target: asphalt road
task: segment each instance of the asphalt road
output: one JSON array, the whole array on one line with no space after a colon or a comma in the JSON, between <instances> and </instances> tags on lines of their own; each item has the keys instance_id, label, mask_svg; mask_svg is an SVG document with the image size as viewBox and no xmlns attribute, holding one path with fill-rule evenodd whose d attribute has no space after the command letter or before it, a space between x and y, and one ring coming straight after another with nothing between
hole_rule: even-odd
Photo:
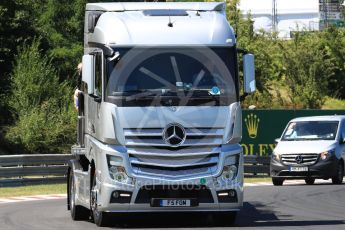
<instances>
[{"instance_id":1,"label":"asphalt road","mask_svg":"<svg viewBox=\"0 0 345 230\"><path fill-rule=\"evenodd\" d=\"M345 184L341 185L332 185L328 183L310 186L304 185L291 185L280 187L267 186L249 187L245 188L245 200L244 207L238 216L236 224L232 229L326 229L345 229ZM70 213L66 210L65 199L58 200L34 201L4 204L0 204L0 229L7 230L30 229L45 230L54 229L65 230L70 229L79 230L98 229L95 225L88 221L83 221L73 222L70 217ZM210 216L206 215L186 214L148 214L144 215L133 214L125 217L117 217L120 223L114 224L108 229L157 229L174 228L178 229L205 228L221 229L229 227L219 226L213 222Z\"/></svg>"}]
</instances>

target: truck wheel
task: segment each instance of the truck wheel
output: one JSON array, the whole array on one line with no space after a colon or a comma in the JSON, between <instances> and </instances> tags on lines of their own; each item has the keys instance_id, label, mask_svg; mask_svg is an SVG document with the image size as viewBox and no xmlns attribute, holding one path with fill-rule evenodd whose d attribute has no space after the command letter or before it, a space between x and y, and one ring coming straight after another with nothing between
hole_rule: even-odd
<instances>
[{"instance_id":1,"label":"truck wheel","mask_svg":"<svg viewBox=\"0 0 345 230\"><path fill-rule=\"evenodd\" d=\"M108 223L107 219L107 213L103 212L98 210L97 202L97 198L96 181L96 175L94 175L92 182L92 186L90 194L90 207L92 215L93 220L95 224L99 227L105 227L107 224Z\"/></svg>"},{"instance_id":2,"label":"truck wheel","mask_svg":"<svg viewBox=\"0 0 345 230\"><path fill-rule=\"evenodd\" d=\"M272 182L274 186L282 186L284 181L284 179L276 178L272 178Z\"/></svg>"},{"instance_id":3,"label":"truck wheel","mask_svg":"<svg viewBox=\"0 0 345 230\"><path fill-rule=\"evenodd\" d=\"M313 185L315 181L315 179L313 178L306 178L305 181L306 184L309 185Z\"/></svg>"},{"instance_id":4,"label":"truck wheel","mask_svg":"<svg viewBox=\"0 0 345 230\"><path fill-rule=\"evenodd\" d=\"M75 204L76 198L75 196L76 192L75 183L74 178L72 170L69 174L69 195L68 193L70 211L72 219L75 220L87 220L89 217L89 210L82 206L78 205Z\"/></svg>"},{"instance_id":5,"label":"truck wheel","mask_svg":"<svg viewBox=\"0 0 345 230\"><path fill-rule=\"evenodd\" d=\"M344 166L342 161L339 161L337 171L337 175L333 177L332 178L332 183L335 184L342 184L344 175Z\"/></svg>"},{"instance_id":6,"label":"truck wheel","mask_svg":"<svg viewBox=\"0 0 345 230\"><path fill-rule=\"evenodd\" d=\"M233 226L235 224L237 215L237 212L219 212L214 214L213 213L213 218L214 224L216 224L218 226L223 226L221 227L228 226Z\"/></svg>"}]
</instances>

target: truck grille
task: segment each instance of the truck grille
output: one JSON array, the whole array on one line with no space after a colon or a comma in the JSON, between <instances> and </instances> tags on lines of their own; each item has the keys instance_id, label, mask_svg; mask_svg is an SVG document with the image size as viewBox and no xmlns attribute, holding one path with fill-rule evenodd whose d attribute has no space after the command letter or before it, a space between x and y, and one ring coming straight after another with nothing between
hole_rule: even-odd
<instances>
[{"instance_id":1,"label":"truck grille","mask_svg":"<svg viewBox=\"0 0 345 230\"><path fill-rule=\"evenodd\" d=\"M320 154L283 154L281 158L284 165L296 165L301 166L312 165L316 163L318 159L319 155Z\"/></svg>"},{"instance_id":2,"label":"truck grille","mask_svg":"<svg viewBox=\"0 0 345 230\"><path fill-rule=\"evenodd\" d=\"M165 142L163 139L163 129L124 129L127 151L129 155L129 160L134 173L138 175L157 176L163 176L172 178L176 178L207 173L212 174L216 172L220 153L222 140L224 133L223 129L211 128L190 129L186 128L185 130L186 138L183 144L178 147L173 147Z\"/></svg>"}]
</instances>

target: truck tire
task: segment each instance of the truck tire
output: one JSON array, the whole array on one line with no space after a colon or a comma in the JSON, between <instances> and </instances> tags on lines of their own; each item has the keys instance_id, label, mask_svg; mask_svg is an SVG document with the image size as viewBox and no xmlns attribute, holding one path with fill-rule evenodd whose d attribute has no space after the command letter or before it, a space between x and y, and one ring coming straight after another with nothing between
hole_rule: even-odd
<instances>
[{"instance_id":1,"label":"truck tire","mask_svg":"<svg viewBox=\"0 0 345 230\"><path fill-rule=\"evenodd\" d=\"M94 175L92 181L92 185L90 193L90 209L92 214L92 218L95 224L99 227L103 227L107 226L108 222L108 218L107 213L103 212L98 210L97 203L97 193L95 189L96 189L96 175Z\"/></svg>"},{"instance_id":2,"label":"truck tire","mask_svg":"<svg viewBox=\"0 0 345 230\"><path fill-rule=\"evenodd\" d=\"M344 175L344 165L342 161L339 161L337 171L337 176L336 174L333 178L332 176L332 183L335 184L342 184Z\"/></svg>"},{"instance_id":3,"label":"truck tire","mask_svg":"<svg viewBox=\"0 0 345 230\"><path fill-rule=\"evenodd\" d=\"M309 185L313 185L315 181L315 179L313 178L306 178L305 181L306 184Z\"/></svg>"},{"instance_id":4,"label":"truck tire","mask_svg":"<svg viewBox=\"0 0 345 230\"><path fill-rule=\"evenodd\" d=\"M213 214L213 220L215 225L224 227L227 226L233 226L235 224L237 215L237 212L234 211L230 212L226 211L227 212L218 212Z\"/></svg>"},{"instance_id":5,"label":"truck tire","mask_svg":"<svg viewBox=\"0 0 345 230\"><path fill-rule=\"evenodd\" d=\"M276 178L272 177L272 182L274 186L282 186L284 181L284 179Z\"/></svg>"},{"instance_id":6,"label":"truck tire","mask_svg":"<svg viewBox=\"0 0 345 230\"><path fill-rule=\"evenodd\" d=\"M89 210L82 206L74 204L76 200L75 195L76 192L75 185L74 177L72 169L69 174L69 188L68 195L70 211L72 219L76 221L79 220L85 220L89 219L90 214Z\"/></svg>"}]
</instances>

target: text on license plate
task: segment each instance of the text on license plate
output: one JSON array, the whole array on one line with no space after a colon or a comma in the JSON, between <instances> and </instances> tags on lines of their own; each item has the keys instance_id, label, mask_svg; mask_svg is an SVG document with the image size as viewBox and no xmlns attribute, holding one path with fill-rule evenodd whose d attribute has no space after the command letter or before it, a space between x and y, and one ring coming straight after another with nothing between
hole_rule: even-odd
<instances>
[{"instance_id":1,"label":"text on license plate","mask_svg":"<svg viewBox=\"0 0 345 230\"><path fill-rule=\"evenodd\" d=\"M191 201L189 200L184 200L176 199L178 200L172 199L168 200L160 200L160 206L165 207L181 207L179 206L187 207L191 206Z\"/></svg>"},{"instance_id":2,"label":"text on license plate","mask_svg":"<svg viewBox=\"0 0 345 230\"><path fill-rule=\"evenodd\" d=\"M308 167L290 167L290 171L293 172L304 172L308 171Z\"/></svg>"}]
</instances>

